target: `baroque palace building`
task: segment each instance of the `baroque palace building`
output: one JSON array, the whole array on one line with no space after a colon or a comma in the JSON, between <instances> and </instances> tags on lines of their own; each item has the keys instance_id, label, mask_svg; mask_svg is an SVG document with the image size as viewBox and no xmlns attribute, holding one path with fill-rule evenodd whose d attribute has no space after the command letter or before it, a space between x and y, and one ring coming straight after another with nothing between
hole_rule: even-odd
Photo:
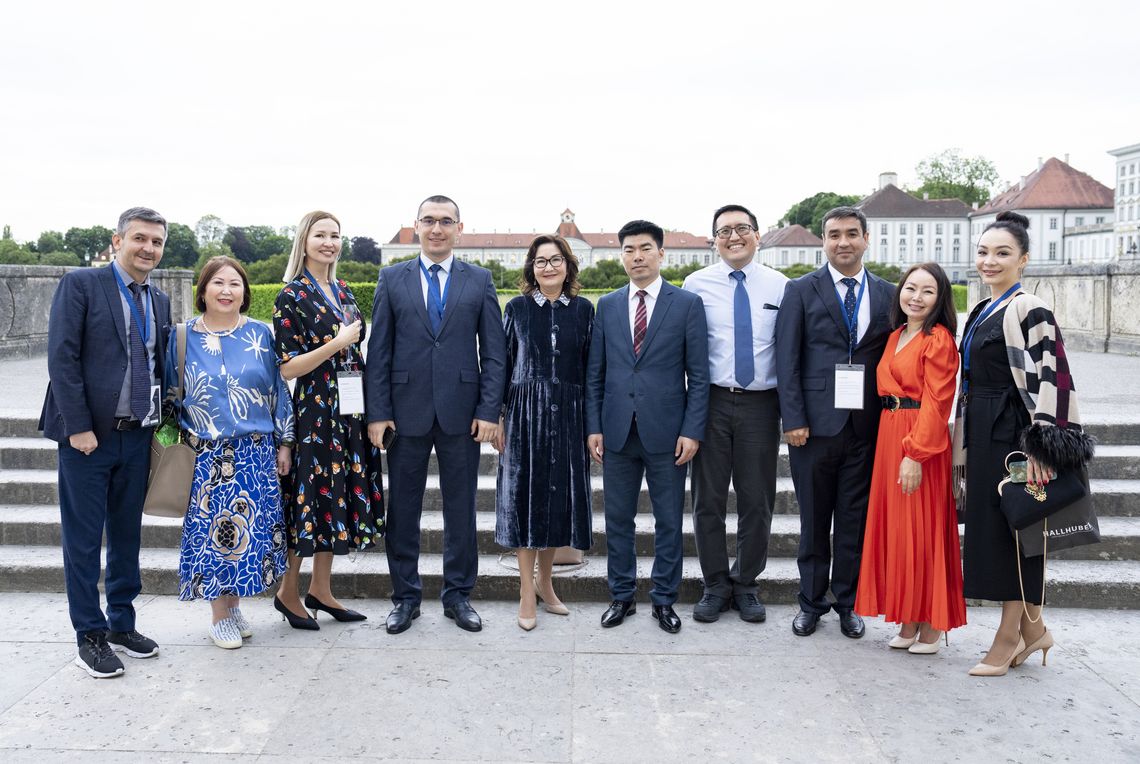
<instances>
[{"instance_id":1,"label":"baroque palace building","mask_svg":"<svg viewBox=\"0 0 1140 764\"><path fill-rule=\"evenodd\" d=\"M453 252L463 261L488 263L497 262L507 268L522 268L529 245L541 232L500 232L483 233L464 231ZM583 233L576 224L574 211L567 209L562 212L559 225L552 231L566 239L579 262L579 268L589 267L601 261L620 259L620 248L616 232ZM712 241L708 238L681 231L666 231L664 245L666 254L665 267L691 263L710 264L714 256ZM384 262L417 254L420 250L419 240L413 227L402 227L387 244L382 245L382 256Z\"/></svg>"}]
</instances>

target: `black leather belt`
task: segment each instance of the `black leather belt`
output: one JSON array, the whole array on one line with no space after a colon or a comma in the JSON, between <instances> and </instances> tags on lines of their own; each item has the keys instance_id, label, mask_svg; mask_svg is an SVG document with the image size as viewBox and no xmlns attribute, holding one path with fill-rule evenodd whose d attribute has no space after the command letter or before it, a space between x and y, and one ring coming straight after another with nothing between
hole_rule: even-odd
<instances>
[{"instance_id":1,"label":"black leather belt","mask_svg":"<svg viewBox=\"0 0 1140 764\"><path fill-rule=\"evenodd\" d=\"M720 390L726 392L739 395L743 395L767 393L773 392L773 389L757 390L752 390L736 387L729 387L717 385L712 385L712 387Z\"/></svg>"},{"instance_id":2,"label":"black leather belt","mask_svg":"<svg viewBox=\"0 0 1140 764\"><path fill-rule=\"evenodd\" d=\"M895 411L902 409L919 409L921 406L921 401L909 398L901 398L897 396L892 395L888 396L880 396L881 405L884 410Z\"/></svg>"},{"instance_id":3,"label":"black leather belt","mask_svg":"<svg viewBox=\"0 0 1140 764\"><path fill-rule=\"evenodd\" d=\"M141 420L129 417L123 417L114 419L114 431L132 431L141 427Z\"/></svg>"}]
</instances>

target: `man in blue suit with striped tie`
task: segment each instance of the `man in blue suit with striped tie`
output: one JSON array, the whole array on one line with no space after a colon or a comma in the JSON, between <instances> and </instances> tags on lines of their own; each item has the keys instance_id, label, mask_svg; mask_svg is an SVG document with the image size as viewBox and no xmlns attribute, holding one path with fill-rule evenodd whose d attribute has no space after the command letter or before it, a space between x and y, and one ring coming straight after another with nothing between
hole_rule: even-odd
<instances>
[{"instance_id":1,"label":"man in blue suit with striped tie","mask_svg":"<svg viewBox=\"0 0 1140 764\"><path fill-rule=\"evenodd\" d=\"M643 476L647 482L655 523L655 554L650 595L653 616L663 630L675 634L682 624L674 609L682 576L682 521L686 473L704 435L709 392L709 365L705 311L700 297L665 282L659 275L664 255L664 230L649 221L637 220L626 224L618 233L622 263L632 283L601 298L598 303L588 361L586 395L586 420L590 456L602 465L608 558L608 583L613 601L600 620L603 627L615 627L636 610L635 519Z\"/></svg>"}]
</instances>

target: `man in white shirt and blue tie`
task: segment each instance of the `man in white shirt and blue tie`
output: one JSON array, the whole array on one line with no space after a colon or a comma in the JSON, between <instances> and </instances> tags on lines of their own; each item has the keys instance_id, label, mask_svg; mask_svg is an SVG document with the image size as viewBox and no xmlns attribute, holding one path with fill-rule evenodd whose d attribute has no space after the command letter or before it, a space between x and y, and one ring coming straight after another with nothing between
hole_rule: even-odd
<instances>
[{"instance_id":1,"label":"man in white shirt and blue tie","mask_svg":"<svg viewBox=\"0 0 1140 764\"><path fill-rule=\"evenodd\" d=\"M780 429L779 404L776 389L776 317L788 280L783 274L754 261L760 241L756 217L746 207L728 204L714 212L713 230L719 261L688 276L683 288L702 297L706 313L710 366L710 388L706 437L694 460L691 480L695 537L704 583L704 594L692 610L695 621L712 622L731 607L747 622L765 621L765 607L758 595L757 579L766 566L775 491ZM736 492L737 529L735 558L730 567L726 526L727 499L730 479Z\"/></svg>"}]
</instances>

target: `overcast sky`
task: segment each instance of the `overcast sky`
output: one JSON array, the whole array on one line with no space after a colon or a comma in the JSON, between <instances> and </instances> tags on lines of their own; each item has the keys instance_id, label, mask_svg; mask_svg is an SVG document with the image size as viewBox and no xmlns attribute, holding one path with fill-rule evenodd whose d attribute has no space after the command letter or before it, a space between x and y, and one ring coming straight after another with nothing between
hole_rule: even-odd
<instances>
[{"instance_id":1,"label":"overcast sky","mask_svg":"<svg viewBox=\"0 0 1140 764\"><path fill-rule=\"evenodd\" d=\"M729 201L751 206L765 225L775 222L793 202L818 191L869 193L883 170L895 170L906 185L921 158L951 146L991 158L1008 182L1035 169L1038 156L1059 156L1111 186L1114 164L1106 150L1140 142L1140 4L1134 0L1067 2L638 2L220 2L37 2L5 3L0 20L0 216L22 241L45 230L113 223L122 209L141 203L189 226L209 212L234 225L291 225L313 207L337 213L348 235L369 235L383 242L412 220L419 199L440 192L458 199L468 231L554 229L562 208L573 208L582 231L614 230L630 218L644 217L670 228L705 233L712 210Z\"/></svg>"}]
</instances>

